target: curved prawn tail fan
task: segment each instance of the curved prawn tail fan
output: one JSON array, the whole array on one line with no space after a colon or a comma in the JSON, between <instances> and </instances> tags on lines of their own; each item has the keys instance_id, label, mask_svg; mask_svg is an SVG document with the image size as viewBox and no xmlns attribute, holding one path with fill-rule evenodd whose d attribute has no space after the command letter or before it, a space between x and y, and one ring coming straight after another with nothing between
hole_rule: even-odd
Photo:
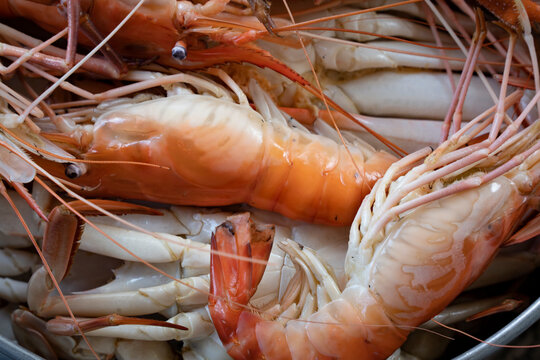
<instances>
[{"instance_id":1,"label":"curved prawn tail fan","mask_svg":"<svg viewBox=\"0 0 540 360\"><path fill-rule=\"evenodd\" d=\"M225 319L227 320L214 322L218 334L229 339L237 337L237 325L241 314L245 311L245 307L255 292L264 272L266 265L232 257L223 257L214 251L211 256L210 274L211 278L209 304L209 308L213 319ZM228 217L226 222L218 227L211 240L212 250L221 253L225 252L235 255L266 261L270 255L275 231L275 227L270 225L260 226L256 225L251 221L248 212Z\"/></svg>"}]
</instances>

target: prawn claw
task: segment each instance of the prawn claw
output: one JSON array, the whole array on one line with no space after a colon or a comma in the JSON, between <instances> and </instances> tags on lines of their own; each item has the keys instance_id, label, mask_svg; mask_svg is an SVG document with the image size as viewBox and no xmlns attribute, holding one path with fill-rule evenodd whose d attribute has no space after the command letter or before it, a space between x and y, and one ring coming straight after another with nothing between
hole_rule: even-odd
<instances>
[{"instance_id":1,"label":"prawn claw","mask_svg":"<svg viewBox=\"0 0 540 360\"><path fill-rule=\"evenodd\" d=\"M236 324L249 300L255 292L265 270L265 265L229 257L219 256L217 252L212 252L211 259L211 278L209 304L209 309L213 318L228 318L229 321L214 321L218 334L234 335L235 330L230 324ZM275 228L271 226L258 227L251 221L248 213L228 217L226 222L216 228L216 231L211 240L212 250L217 250L241 256L264 260L268 259L272 246ZM221 313L220 317L213 316L216 313Z\"/></svg>"}]
</instances>

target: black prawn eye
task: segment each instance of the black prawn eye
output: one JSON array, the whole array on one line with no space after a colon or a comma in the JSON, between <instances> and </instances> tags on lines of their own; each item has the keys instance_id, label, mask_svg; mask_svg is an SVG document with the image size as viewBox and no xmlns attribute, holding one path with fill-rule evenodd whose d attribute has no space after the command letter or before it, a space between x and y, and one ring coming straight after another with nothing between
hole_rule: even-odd
<instances>
[{"instance_id":1,"label":"black prawn eye","mask_svg":"<svg viewBox=\"0 0 540 360\"><path fill-rule=\"evenodd\" d=\"M178 42L177 43L172 49L172 57L178 60L183 60L186 58L187 54L187 50L183 44L184 43Z\"/></svg>"},{"instance_id":2,"label":"black prawn eye","mask_svg":"<svg viewBox=\"0 0 540 360\"><path fill-rule=\"evenodd\" d=\"M68 178L73 179L80 177L82 174L83 173L81 168L75 164L71 163L67 165L65 169L65 174Z\"/></svg>"}]
</instances>

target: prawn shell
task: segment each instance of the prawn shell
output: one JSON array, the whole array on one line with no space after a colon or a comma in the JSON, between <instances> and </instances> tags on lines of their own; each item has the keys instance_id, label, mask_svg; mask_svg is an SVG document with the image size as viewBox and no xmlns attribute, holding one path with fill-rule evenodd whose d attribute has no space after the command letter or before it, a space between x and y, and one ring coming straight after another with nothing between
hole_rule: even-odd
<instances>
[{"instance_id":1,"label":"prawn shell","mask_svg":"<svg viewBox=\"0 0 540 360\"><path fill-rule=\"evenodd\" d=\"M328 138L267 121L251 108L224 100L198 95L179 95L149 101L103 114L95 123L92 145L80 155L85 159L141 162L160 165L167 168L160 168L128 164L90 164L87 173L74 182L93 188L88 194L92 196L121 197L184 205L217 206L246 203L258 208L278 212L291 218L333 225L350 224L359 205L371 186L396 159L385 152L373 152L368 155L350 145L348 149ZM51 165L46 165L48 170L54 171Z\"/></svg>"},{"instance_id":2,"label":"prawn shell","mask_svg":"<svg viewBox=\"0 0 540 360\"><path fill-rule=\"evenodd\" d=\"M109 43L116 51L122 55L134 58L149 58L158 55L165 55L170 56L170 51L180 36L174 25L174 20L176 13L176 0L146 0L139 9L114 36ZM26 18L51 33L57 33L67 26L67 18L61 14L57 2L50 5L38 3L34 1L16 0L18 1L0 1L0 17L11 17L18 16ZM86 0L81 2L81 13L87 13L93 26L104 39L128 14L139 1ZM82 34L78 38L85 46L96 46L87 37Z\"/></svg>"},{"instance_id":3,"label":"prawn shell","mask_svg":"<svg viewBox=\"0 0 540 360\"><path fill-rule=\"evenodd\" d=\"M501 177L481 187L435 201L418 208L391 228L384 244L375 255L371 264L369 285L371 289L376 289L376 296L385 309L389 317L396 323L415 326L443 310L451 301L481 274L496 254L500 246L510 235L526 209L526 202L516 189L516 185L505 177Z\"/></svg>"}]
</instances>

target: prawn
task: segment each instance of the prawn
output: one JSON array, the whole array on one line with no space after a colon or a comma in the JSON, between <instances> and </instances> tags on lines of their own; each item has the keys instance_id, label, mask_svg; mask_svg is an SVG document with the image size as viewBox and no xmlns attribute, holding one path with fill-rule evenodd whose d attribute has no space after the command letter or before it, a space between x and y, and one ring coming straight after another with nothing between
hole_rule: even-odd
<instances>
[{"instance_id":1,"label":"prawn","mask_svg":"<svg viewBox=\"0 0 540 360\"><path fill-rule=\"evenodd\" d=\"M364 200L352 224L345 267L348 283L341 292L325 265L314 252L287 244L281 244L295 262L301 275L290 291L278 307L271 312L246 307L264 269L264 265L232 260L213 254L211 265L211 293L209 309L219 335L229 354L237 359L270 358L353 358L380 359L388 357L404 342L409 331L437 314L481 274L499 248L512 234L533 198L539 195L540 120L510 138L507 142L499 141L477 153L463 149L448 151L442 147L426 158L431 150L426 148L404 158L392 166ZM257 238L257 233L244 224L229 222L217 229L212 244L212 249L266 260L270 240ZM423 164L410 168L424 158Z\"/></svg>"},{"instance_id":2,"label":"prawn","mask_svg":"<svg viewBox=\"0 0 540 360\"><path fill-rule=\"evenodd\" d=\"M295 121L286 119L264 91L253 81L249 87L258 112L252 109L245 96L224 72L216 71L218 75L235 89L239 102L234 102L229 92L211 80L186 74L171 75L168 80L188 83L210 92L214 92L214 96L191 93L158 98L124 106L113 107L99 116L91 130L85 127L81 130L78 157L93 162L85 165L86 173L75 172L68 166L67 173L78 184L87 187L87 195L148 200L181 205L216 206L245 203L261 209L278 212L290 218L332 225L343 225L351 222L362 198L396 158L388 153L375 150L351 134L346 145L311 132ZM126 162L142 162L158 165L141 173L141 167ZM63 172L60 166L50 163L47 168L59 175ZM100 160L115 161L114 165L98 164ZM54 138L62 142L60 134Z\"/></svg>"}]
</instances>

